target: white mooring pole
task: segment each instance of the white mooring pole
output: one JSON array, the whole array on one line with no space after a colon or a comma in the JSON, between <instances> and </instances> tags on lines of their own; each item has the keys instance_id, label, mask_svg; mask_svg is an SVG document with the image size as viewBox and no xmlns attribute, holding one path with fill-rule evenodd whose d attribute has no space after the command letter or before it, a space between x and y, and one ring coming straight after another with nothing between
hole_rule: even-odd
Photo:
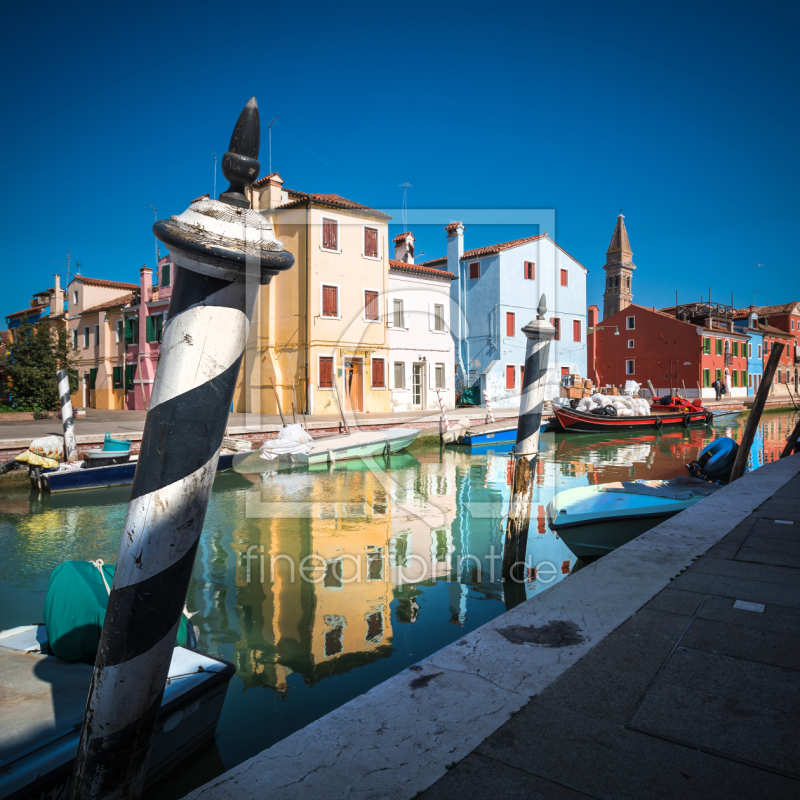
<instances>
[{"instance_id":1,"label":"white mooring pole","mask_svg":"<svg viewBox=\"0 0 800 800\"><path fill-rule=\"evenodd\" d=\"M77 460L77 449L74 428L74 419L69 387L69 377L67 369L62 369L57 372L59 398L60 401L62 421L64 433L64 453L65 461L69 462Z\"/></svg>"},{"instance_id":2,"label":"white mooring pole","mask_svg":"<svg viewBox=\"0 0 800 800\"><path fill-rule=\"evenodd\" d=\"M532 465L537 456L550 344L555 335L555 328L545 320L546 299L543 293L537 311L537 319L522 328L527 340L516 444L512 454L513 464L512 489L504 547L502 573L506 585L504 590L508 597L515 594L508 582L515 584L522 592L521 596L524 600L525 559L533 489L533 474Z\"/></svg>"},{"instance_id":3,"label":"white mooring pole","mask_svg":"<svg viewBox=\"0 0 800 800\"><path fill-rule=\"evenodd\" d=\"M238 119L229 148L222 159L222 172L232 183L219 199L202 198L181 215L155 223L154 234L169 246L176 269L169 310L112 587L96 661L73 776L71 798L82 800L132 800L141 794L154 727L159 711L232 400L259 286L295 263L275 238L269 221L251 208L243 189L258 177L259 121L256 100L252 97Z\"/></svg>"},{"instance_id":4,"label":"white mooring pole","mask_svg":"<svg viewBox=\"0 0 800 800\"><path fill-rule=\"evenodd\" d=\"M484 390L483 394L489 418L491 424L495 424L495 419L493 413L490 401L488 395L488 393Z\"/></svg>"}]
</instances>

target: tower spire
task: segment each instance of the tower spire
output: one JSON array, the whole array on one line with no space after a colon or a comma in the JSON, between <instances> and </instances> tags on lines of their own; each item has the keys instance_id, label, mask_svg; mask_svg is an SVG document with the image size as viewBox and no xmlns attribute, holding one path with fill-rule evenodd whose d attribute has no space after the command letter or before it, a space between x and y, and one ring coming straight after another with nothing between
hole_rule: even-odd
<instances>
[{"instance_id":1,"label":"tower spire","mask_svg":"<svg viewBox=\"0 0 800 800\"><path fill-rule=\"evenodd\" d=\"M624 220L624 215L620 213L608 248L606 262L603 268L606 273L606 282L604 296L604 313L603 318L607 319L632 304L632 272L635 268L632 259L632 251Z\"/></svg>"}]
</instances>

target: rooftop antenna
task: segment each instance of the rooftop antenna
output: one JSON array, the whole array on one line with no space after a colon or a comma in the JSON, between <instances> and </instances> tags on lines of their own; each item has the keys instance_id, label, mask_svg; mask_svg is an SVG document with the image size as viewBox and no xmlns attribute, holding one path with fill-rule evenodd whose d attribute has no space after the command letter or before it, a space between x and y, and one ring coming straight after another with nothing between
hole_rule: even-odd
<instances>
[{"instance_id":1,"label":"rooftop antenna","mask_svg":"<svg viewBox=\"0 0 800 800\"><path fill-rule=\"evenodd\" d=\"M157 275L158 272L158 264L159 258L158 241L154 235L155 252L156 260L156 264L155 269ZM154 210L154 222L158 222L157 209L153 205L148 203L148 206Z\"/></svg>"},{"instance_id":2,"label":"rooftop antenna","mask_svg":"<svg viewBox=\"0 0 800 800\"><path fill-rule=\"evenodd\" d=\"M217 167L217 157L215 151L216 150L212 150L214 161L214 171L213 190L212 199L217 200L216 189Z\"/></svg>"},{"instance_id":3,"label":"rooftop antenna","mask_svg":"<svg viewBox=\"0 0 800 800\"><path fill-rule=\"evenodd\" d=\"M271 129L273 124L277 120L278 116L276 115L268 127L269 152L269 174L272 174L271 149Z\"/></svg>"},{"instance_id":4,"label":"rooftop antenna","mask_svg":"<svg viewBox=\"0 0 800 800\"><path fill-rule=\"evenodd\" d=\"M754 308L756 304L756 299L755 295L758 293L762 292L764 290L754 290L753 293L753 304ZM760 266L764 266L762 265L757 265Z\"/></svg>"},{"instance_id":5,"label":"rooftop antenna","mask_svg":"<svg viewBox=\"0 0 800 800\"><path fill-rule=\"evenodd\" d=\"M404 189L403 198L403 207L402 205L403 217L404 233L408 232L407 231L407 191L409 187L413 188L413 186L407 181L402 184L398 185Z\"/></svg>"},{"instance_id":6,"label":"rooftop antenna","mask_svg":"<svg viewBox=\"0 0 800 800\"><path fill-rule=\"evenodd\" d=\"M66 274L67 278L66 285L68 286L70 281L71 267L71 253L72 252L68 251L67 258L67 262L59 262L53 259L50 259L51 262L60 264L67 267ZM76 261L76 267L80 268L82 265L81 263ZM75 274L78 275L81 273L79 268Z\"/></svg>"}]
</instances>

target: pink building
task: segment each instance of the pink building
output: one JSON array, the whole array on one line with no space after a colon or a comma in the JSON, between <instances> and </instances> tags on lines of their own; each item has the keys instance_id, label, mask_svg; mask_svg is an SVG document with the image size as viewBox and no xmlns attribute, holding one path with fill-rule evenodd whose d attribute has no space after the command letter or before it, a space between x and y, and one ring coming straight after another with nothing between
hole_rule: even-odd
<instances>
[{"instance_id":1,"label":"pink building","mask_svg":"<svg viewBox=\"0 0 800 800\"><path fill-rule=\"evenodd\" d=\"M144 410L148 407L156 370L159 358L163 327L166 321L172 286L173 265L169 253L158 261L159 274L154 284L151 268L140 268L140 303L125 308L126 373L125 378L127 409Z\"/></svg>"}]
</instances>

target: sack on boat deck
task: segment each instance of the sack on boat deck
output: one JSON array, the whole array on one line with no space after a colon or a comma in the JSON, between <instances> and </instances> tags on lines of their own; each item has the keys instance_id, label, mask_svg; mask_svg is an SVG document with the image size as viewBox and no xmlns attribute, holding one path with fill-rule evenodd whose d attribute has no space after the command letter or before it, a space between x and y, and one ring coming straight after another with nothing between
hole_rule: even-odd
<instances>
[{"instance_id":1,"label":"sack on boat deck","mask_svg":"<svg viewBox=\"0 0 800 800\"><path fill-rule=\"evenodd\" d=\"M98 568L90 561L65 561L52 571L44 603L44 621L50 649L53 654L64 661L94 664L108 604L108 591ZM176 644L186 647L188 618L182 614ZM112 585L116 565L103 564L102 568L108 587Z\"/></svg>"}]
</instances>

